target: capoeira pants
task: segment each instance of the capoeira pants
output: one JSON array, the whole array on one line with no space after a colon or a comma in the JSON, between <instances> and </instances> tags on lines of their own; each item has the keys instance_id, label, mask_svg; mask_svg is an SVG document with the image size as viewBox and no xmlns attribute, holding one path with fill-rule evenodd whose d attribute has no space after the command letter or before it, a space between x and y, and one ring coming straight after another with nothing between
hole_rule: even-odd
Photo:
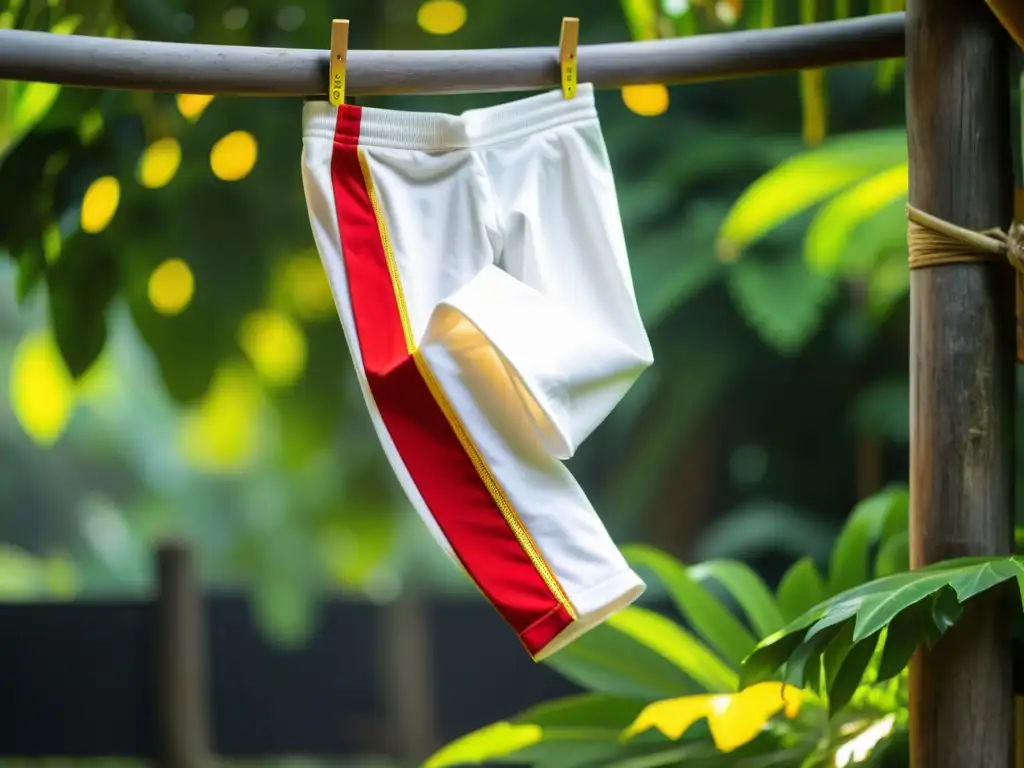
<instances>
[{"instance_id":1,"label":"capoeira pants","mask_svg":"<svg viewBox=\"0 0 1024 768\"><path fill-rule=\"evenodd\" d=\"M636 599L645 586L627 564L576 481L562 464L617 404L653 357L636 304L613 179L590 86L582 84L571 101L555 91L456 116L310 103L304 109L303 183L315 241L330 282L345 335L380 442L406 494L434 535L513 629L535 660L551 654Z\"/></svg>"}]
</instances>

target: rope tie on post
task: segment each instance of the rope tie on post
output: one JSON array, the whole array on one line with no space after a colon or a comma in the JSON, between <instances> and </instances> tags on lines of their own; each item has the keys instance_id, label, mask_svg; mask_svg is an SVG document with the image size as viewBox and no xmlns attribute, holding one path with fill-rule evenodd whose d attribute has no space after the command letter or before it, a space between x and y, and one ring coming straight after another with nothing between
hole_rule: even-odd
<instances>
[{"instance_id":1,"label":"rope tie on post","mask_svg":"<svg viewBox=\"0 0 1024 768\"><path fill-rule=\"evenodd\" d=\"M986 262L995 263L1005 259L1014 269L1016 274L1017 356L1018 362L1024 363L1024 223L1016 221L1011 225L1008 232L995 228L977 231L961 227L922 211L908 204L906 209L908 218L908 265L911 270L958 263Z\"/></svg>"}]
</instances>

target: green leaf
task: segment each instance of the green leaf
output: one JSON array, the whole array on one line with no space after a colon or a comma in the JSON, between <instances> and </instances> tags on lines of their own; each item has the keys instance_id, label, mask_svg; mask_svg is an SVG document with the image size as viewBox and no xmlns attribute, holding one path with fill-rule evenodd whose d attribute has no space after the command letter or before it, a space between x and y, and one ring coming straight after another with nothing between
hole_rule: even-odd
<instances>
[{"instance_id":1,"label":"green leaf","mask_svg":"<svg viewBox=\"0 0 1024 768\"><path fill-rule=\"evenodd\" d=\"M826 649L840 631L840 626L832 626L817 634L812 638L800 644L790 657L785 662L785 679L792 685L810 688L813 691L821 693L822 687L822 656Z\"/></svg>"},{"instance_id":2,"label":"green leaf","mask_svg":"<svg viewBox=\"0 0 1024 768\"><path fill-rule=\"evenodd\" d=\"M632 38L636 40L649 40L657 37L657 12L654 0L622 0L622 6Z\"/></svg>"},{"instance_id":3,"label":"green leaf","mask_svg":"<svg viewBox=\"0 0 1024 768\"><path fill-rule=\"evenodd\" d=\"M927 632L927 626L931 621L931 608L930 601L921 601L900 613L887 627L883 650L876 677L877 682L883 682L896 676L905 669L918 645Z\"/></svg>"},{"instance_id":4,"label":"green leaf","mask_svg":"<svg viewBox=\"0 0 1024 768\"><path fill-rule=\"evenodd\" d=\"M883 577L907 571L909 567L909 534L905 531L895 535L883 544L879 549L875 564L875 577Z\"/></svg>"},{"instance_id":5,"label":"green leaf","mask_svg":"<svg viewBox=\"0 0 1024 768\"><path fill-rule=\"evenodd\" d=\"M691 567L689 571L690 576L700 582L711 579L722 585L733 599L737 602L749 618L754 629L762 637L771 634L780 628L784 622L782 615L771 592L760 577L748 566L741 562L722 560L712 560Z\"/></svg>"},{"instance_id":6,"label":"green leaf","mask_svg":"<svg viewBox=\"0 0 1024 768\"><path fill-rule=\"evenodd\" d=\"M876 633L852 645L839 663L833 675L829 679L828 690L829 717L833 717L847 705L860 685L866 670L877 648L880 632Z\"/></svg>"},{"instance_id":7,"label":"green leaf","mask_svg":"<svg viewBox=\"0 0 1024 768\"><path fill-rule=\"evenodd\" d=\"M960 618L962 603L996 585L1014 578L1024 594L1024 566L1019 558L970 557L938 563L923 568L878 579L843 592L816 606L781 630L763 640L745 662L741 674L741 682L769 676L784 662L795 654L801 645L831 627L843 626L845 632L852 623L851 642L855 644L879 632L904 612L923 601L931 606L930 619L922 630L921 640L933 640ZM909 640L900 634L897 648L905 648ZM891 657L886 663L886 669L890 670L899 658L898 653L894 662ZM911 627L920 625L912 622Z\"/></svg>"},{"instance_id":8,"label":"green leaf","mask_svg":"<svg viewBox=\"0 0 1024 768\"><path fill-rule=\"evenodd\" d=\"M748 259L735 263L727 274L730 294L747 323L758 333L762 340L783 355L794 355L810 340L820 327L826 307L835 294L837 283L832 277L813 272L807 268L798 256L790 254L778 259Z\"/></svg>"},{"instance_id":9,"label":"green leaf","mask_svg":"<svg viewBox=\"0 0 1024 768\"><path fill-rule=\"evenodd\" d=\"M118 274L114 257L101 248L83 244L80 240L70 247L47 274L51 323L57 344L72 376L77 379L87 372L103 350L107 338L106 311L118 288Z\"/></svg>"},{"instance_id":10,"label":"green leaf","mask_svg":"<svg viewBox=\"0 0 1024 768\"><path fill-rule=\"evenodd\" d=\"M727 661L738 667L756 645L756 640L736 617L699 583L689 575L688 570L682 563L663 552L647 546L635 545L623 548L623 553L631 564L649 568L665 586L682 614L702 637Z\"/></svg>"},{"instance_id":11,"label":"green leaf","mask_svg":"<svg viewBox=\"0 0 1024 768\"><path fill-rule=\"evenodd\" d=\"M869 550L879 539L892 509L906 505L906 490L902 487L891 487L861 501L853 510L838 538L833 551L829 571L829 592L834 594L866 582L869 577Z\"/></svg>"},{"instance_id":12,"label":"green leaf","mask_svg":"<svg viewBox=\"0 0 1024 768\"><path fill-rule=\"evenodd\" d=\"M423 768L510 762L520 764L566 766L584 765L593 759L603 759L626 752L618 737L648 703L644 700L602 695L585 694L558 699L538 705L508 720L492 724L464 736L442 748L426 761Z\"/></svg>"},{"instance_id":13,"label":"green leaf","mask_svg":"<svg viewBox=\"0 0 1024 768\"><path fill-rule=\"evenodd\" d=\"M860 182L835 197L818 212L807 231L804 243L804 255L808 264L813 270L826 274L843 273L842 257L846 251L848 242L860 225L895 201L905 201L908 188L908 167L906 163L900 163Z\"/></svg>"},{"instance_id":14,"label":"green leaf","mask_svg":"<svg viewBox=\"0 0 1024 768\"><path fill-rule=\"evenodd\" d=\"M661 655L709 692L735 692L738 679L736 673L698 640L676 623L661 615L643 608L631 607L608 618L606 623Z\"/></svg>"},{"instance_id":15,"label":"green leaf","mask_svg":"<svg viewBox=\"0 0 1024 768\"><path fill-rule=\"evenodd\" d=\"M903 130L888 129L846 135L829 139L819 148L794 156L760 178L744 191L728 213L719 232L718 252L721 258L729 260L738 256L741 251L783 223L856 182L906 161L906 138Z\"/></svg>"},{"instance_id":16,"label":"green leaf","mask_svg":"<svg viewBox=\"0 0 1024 768\"><path fill-rule=\"evenodd\" d=\"M776 591L776 599L784 620L791 621L801 615L823 599L826 595L824 582L811 557L804 557L792 565L783 576Z\"/></svg>"},{"instance_id":17,"label":"green leaf","mask_svg":"<svg viewBox=\"0 0 1024 768\"><path fill-rule=\"evenodd\" d=\"M590 691L615 695L655 700L703 692L701 687L659 652L606 622L584 634L543 662L571 681Z\"/></svg>"},{"instance_id":18,"label":"green leaf","mask_svg":"<svg viewBox=\"0 0 1024 768\"><path fill-rule=\"evenodd\" d=\"M506 722L498 722L473 732L447 745L433 755L424 763L423 768L446 768L447 766L478 765L485 762L504 762L524 749L541 741L544 736L543 729L533 724L517 724Z\"/></svg>"}]
</instances>

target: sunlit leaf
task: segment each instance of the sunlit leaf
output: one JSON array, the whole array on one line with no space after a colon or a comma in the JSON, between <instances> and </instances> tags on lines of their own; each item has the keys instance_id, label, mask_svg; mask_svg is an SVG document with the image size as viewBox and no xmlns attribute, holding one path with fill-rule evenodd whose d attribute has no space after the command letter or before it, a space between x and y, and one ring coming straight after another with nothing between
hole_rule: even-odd
<instances>
[{"instance_id":1,"label":"sunlit leaf","mask_svg":"<svg viewBox=\"0 0 1024 768\"><path fill-rule=\"evenodd\" d=\"M628 738L651 728L656 728L669 739L678 740L700 719L706 718L716 747L723 752L731 752L753 740L764 728L772 717L783 710L790 719L798 713L805 693L797 688L779 683L761 683L734 694L707 694L660 701L649 705L641 712L625 734Z\"/></svg>"},{"instance_id":2,"label":"sunlit leaf","mask_svg":"<svg viewBox=\"0 0 1024 768\"><path fill-rule=\"evenodd\" d=\"M151 274L148 283L148 296L151 304L158 313L169 316L179 314L190 304L194 291L194 275L185 260L175 258L163 261Z\"/></svg>"},{"instance_id":3,"label":"sunlit leaf","mask_svg":"<svg viewBox=\"0 0 1024 768\"><path fill-rule=\"evenodd\" d=\"M607 618L608 625L657 652L709 691L734 691L737 683L736 674L702 643L676 623L657 613L636 606Z\"/></svg>"},{"instance_id":4,"label":"sunlit leaf","mask_svg":"<svg viewBox=\"0 0 1024 768\"><path fill-rule=\"evenodd\" d=\"M849 240L859 225L893 202L905 199L908 189L908 165L902 163L868 178L833 198L816 216L807 232L804 247L805 258L811 267L822 272L835 272Z\"/></svg>"},{"instance_id":5,"label":"sunlit leaf","mask_svg":"<svg viewBox=\"0 0 1024 768\"><path fill-rule=\"evenodd\" d=\"M543 662L585 689L596 692L652 700L700 692L704 690L676 664L665 657L660 650L606 622L587 632Z\"/></svg>"},{"instance_id":6,"label":"sunlit leaf","mask_svg":"<svg viewBox=\"0 0 1024 768\"><path fill-rule=\"evenodd\" d=\"M301 327L285 314L268 310L252 312L244 318L239 333L239 344L261 377L270 385L281 387L292 385L305 370L307 354L307 343Z\"/></svg>"},{"instance_id":7,"label":"sunlit leaf","mask_svg":"<svg viewBox=\"0 0 1024 768\"><path fill-rule=\"evenodd\" d=\"M179 94L176 98L176 102L179 112L189 121L194 122L199 119L205 109L214 98L212 95L196 94Z\"/></svg>"},{"instance_id":8,"label":"sunlit leaf","mask_svg":"<svg viewBox=\"0 0 1024 768\"><path fill-rule=\"evenodd\" d=\"M622 7L633 40L646 40L655 39L658 35L658 15L654 0L622 0Z\"/></svg>"},{"instance_id":9,"label":"sunlit leaf","mask_svg":"<svg viewBox=\"0 0 1024 768\"><path fill-rule=\"evenodd\" d=\"M682 614L710 645L728 661L737 667L756 645L755 639L748 631L708 590L689 575L686 566L665 553L650 547L635 545L622 550L632 565L650 568L664 584Z\"/></svg>"},{"instance_id":10,"label":"sunlit leaf","mask_svg":"<svg viewBox=\"0 0 1024 768\"><path fill-rule=\"evenodd\" d=\"M720 258L727 260L734 258L745 248L781 224L856 182L906 161L906 139L903 130L881 130L833 137L817 149L800 154L782 163L748 187L731 208L719 232L718 252Z\"/></svg>"},{"instance_id":11,"label":"sunlit leaf","mask_svg":"<svg viewBox=\"0 0 1024 768\"><path fill-rule=\"evenodd\" d=\"M623 87L621 92L623 101L628 109L638 115L645 116L658 116L667 111L669 104L669 91L664 85L656 84L647 85L628 85Z\"/></svg>"},{"instance_id":12,"label":"sunlit leaf","mask_svg":"<svg viewBox=\"0 0 1024 768\"><path fill-rule=\"evenodd\" d=\"M165 138L156 141L149 145L143 153L139 161L137 174L140 184L145 187L153 189L165 186L173 179L180 165L181 159L181 148L177 140L173 138Z\"/></svg>"},{"instance_id":13,"label":"sunlit leaf","mask_svg":"<svg viewBox=\"0 0 1024 768\"><path fill-rule=\"evenodd\" d=\"M15 350L10 371L10 389L11 407L22 429L38 444L45 447L52 445L63 433L75 406L75 395L74 384L52 336L46 332L36 332L23 337Z\"/></svg>"},{"instance_id":14,"label":"sunlit leaf","mask_svg":"<svg viewBox=\"0 0 1024 768\"><path fill-rule=\"evenodd\" d=\"M302 320L312 321L335 316L335 304L330 284L318 255L314 252L291 257L278 267L271 282L277 304Z\"/></svg>"},{"instance_id":15,"label":"sunlit leaf","mask_svg":"<svg viewBox=\"0 0 1024 768\"><path fill-rule=\"evenodd\" d=\"M421 5L417 13L417 21L420 27L427 33L437 35L444 35L451 34L459 30L465 23L467 19L467 11L464 4L455 0L429 0Z\"/></svg>"},{"instance_id":16,"label":"sunlit leaf","mask_svg":"<svg viewBox=\"0 0 1024 768\"><path fill-rule=\"evenodd\" d=\"M193 466L208 472L233 472L244 468L259 450L261 442L260 420L261 396L258 384L250 373L238 365L226 365L217 372L209 390L198 405L184 416L180 438L180 447L185 457Z\"/></svg>"},{"instance_id":17,"label":"sunlit leaf","mask_svg":"<svg viewBox=\"0 0 1024 768\"><path fill-rule=\"evenodd\" d=\"M210 157L211 169L216 177L225 181L237 181L246 177L252 171L257 159L257 144L253 135L246 131L238 130L227 134L218 141L211 150Z\"/></svg>"},{"instance_id":18,"label":"sunlit leaf","mask_svg":"<svg viewBox=\"0 0 1024 768\"><path fill-rule=\"evenodd\" d=\"M120 183L112 176L105 176L95 180L87 189L84 195L81 207L80 220L81 227L84 232L93 234L98 233L105 229L112 219L117 209L120 199Z\"/></svg>"},{"instance_id":19,"label":"sunlit leaf","mask_svg":"<svg viewBox=\"0 0 1024 768\"><path fill-rule=\"evenodd\" d=\"M626 755L629 751L620 744L620 734L635 718L646 703L641 700L601 695L585 694L558 699L534 707L509 720L488 725L449 744L428 759L423 768L443 768L447 766L504 763L556 766L561 765L585 765L608 754Z\"/></svg>"}]
</instances>

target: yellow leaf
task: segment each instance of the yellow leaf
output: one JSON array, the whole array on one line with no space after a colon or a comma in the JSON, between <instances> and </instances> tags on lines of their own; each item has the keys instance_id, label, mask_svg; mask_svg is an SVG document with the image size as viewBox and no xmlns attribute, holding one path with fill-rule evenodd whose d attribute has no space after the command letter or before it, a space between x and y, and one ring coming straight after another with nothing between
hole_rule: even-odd
<instances>
[{"instance_id":1,"label":"yellow leaf","mask_svg":"<svg viewBox=\"0 0 1024 768\"><path fill-rule=\"evenodd\" d=\"M717 246L719 258L726 261L736 258L742 250L779 225L843 189L862 179L906 161L906 139L903 131L879 131L845 136L834 139L817 149L799 154L787 160L749 186L732 207L721 227Z\"/></svg>"},{"instance_id":2,"label":"yellow leaf","mask_svg":"<svg viewBox=\"0 0 1024 768\"><path fill-rule=\"evenodd\" d=\"M181 159L181 148L177 140L173 138L164 138L154 142L146 148L140 158L137 170L138 180L142 186L153 189L163 187L173 179L180 165Z\"/></svg>"},{"instance_id":3,"label":"yellow leaf","mask_svg":"<svg viewBox=\"0 0 1024 768\"><path fill-rule=\"evenodd\" d=\"M903 163L866 179L838 195L826 204L814 219L807 232L805 242L805 253L810 266L820 272L828 272L836 268L848 241L857 227L896 200L908 194L908 165Z\"/></svg>"},{"instance_id":4,"label":"yellow leaf","mask_svg":"<svg viewBox=\"0 0 1024 768\"><path fill-rule=\"evenodd\" d=\"M151 274L148 283L148 295L151 305L162 315L176 315L183 311L191 301L194 290L194 279L193 274L187 263L181 259L174 258L163 261Z\"/></svg>"},{"instance_id":5,"label":"yellow leaf","mask_svg":"<svg viewBox=\"0 0 1024 768\"><path fill-rule=\"evenodd\" d=\"M15 106L13 116L13 133L17 135L28 130L46 115L59 95L60 91L60 85L48 83L32 82L25 85Z\"/></svg>"},{"instance_id":6,"label":"yellow leaf","mask_svg":"<svg viewBox=\"0 0 1024 768\"><path fill-rule=\"evenodd\" d=\"M630 85L622 87L622 94L623 102L630 111L642 116L655 116L663 114L669 106L669 93L666 86L659 84L648 84L646 85Z\"/></svg>"},{"instance_id":7,"label":"yellow leaf","mask_svg":"<svg viewBox=\"0 0 1024 768\"><path fill-rule=\"evenodd\" d=\"M296 256L283 263L278 269L273 282L276 299L287 309L303 320L315 320L332 316L335 311L335 303L329 282L319 257L314 253Z\"/></svg>"},{"instance_id":8,"label":"yellow leaf","mask_svg":"<svg viewBox=\"0 0 1024 768\"><path fill-rule=\"evenodd\" d=\"M710 713L716 695L704 694L659 701L646 706L623 734L624 738L630 738L653 727L669 739L678 740L696 722Z\"/></svg>"},{"instance_id":9,"label":"yellow leaf","mask_svg":"<svg viewBox=\"0 0 1024 768\"><path fill-rule=\"evenodd\" d=\"M767 682L754 685L736 694L726 697L717 697L708 718L709 727L717 748L724 752L730 752L756 738L771 718L784 708L788 712L798 712L803 693L801 689L774 682Z\"/></svg>"},{"instance_id":10,"label":"yellow leaf","mask_svg":"<svg viewBox=\"0 0 1024 768\"><path fill-rule=\"evenodd\" d=\"M654 727L669 739L678 740L700 719L706 718L716 747L723 752L730 752L754 739L774 715L783 710L788 718L796 717L804 695L801 689L776 682L758 683L736 694L706 694L659 701L646 706L622 736L627 739Z\"/></svg>"},{"instance_id":11,"label":"yellow leaf","mask_svg":"<svg viewBox=\"0 0 1024 768\"><path fill-rule=\"evenodd\" d=\"M104 176L94 181L87 189L83 198L80 217L81 223L81 229L85 232L94 234L100 232L108 226L118 207L120 195L120 188L118 180L111 176Z\"/></svg>"},{"instance_id":12,"label":"yellow leaf","mask_svg":"<svg viewBox=\"0 0 1024 768\"><path fill-rule=\"evenodd\" d=\"M301 375L305 368L307 349L306 340L301 328L285 314L269 310L252 313L243 320L240 332L239 343L259 374L269 385L282 387L292 385Z\"/></svg>"},{"instance_id":13,"label":"yellow leaf","mask_svg":"<svg viewBox=\"0 0 1024 768\"><path fill-rule=\"evenodd\" d=\"M48 332L38 332L26 336L19 343L14 353L10 376L10 394L12 410L23 430L38 444L44 447L52 445L63 432L75 407L75 386L57 347Z\"/></svg>"},{"instance_id":14,"label":"yellow leaf","mask_svg":"<svg viewBox=\"0 0 1024 768\"><path fill-rule=\"evenodd\" d=\"M195 94L179 94L176 98L176 103L179 111L185 118L191 122L197 121L206 108L213 99L213 95Z\"/></svg>"},{"instance_id":15,"label":"yellow leaf","mask_svg":"<svg viewBox=\"0 0 1024 768\"><path fill-rule=\"evenodd\" d=\"M498 722L483 728L453 742L438 751L424 764L422 768L446 768L450 766L480 764L486 761L511 755L539 742L543 735L542 728L535 724L515 724L508 722Z\"/></svg>"},{"instance_id":16,"label":"yellow leaf","mask_svg":"<svg viewBox=\"0 0 1024 768\"><path fill-rule=\"evenodd\" d=\"M226 365L217 371L209 390L195 409L187 413L183 421L180 437L180 449L189 463L198 468L211 473L227 473L244 469L256 454L260 444L260 417L262 402L260 389L253 376L240 365Z\"/></svg>"},{"instance_id":17,"label":"yellow leaf","mask_svg":"<svg viewBox=\"0 0 1024 768\"><path fill-rule=\"evenodd\" d=\"M251 171L255 164L257 157L257 143L253 135L245 131L240 130L229 133L220 139L213 147L210 154L210 163L213 173L219 178L226 181L235 181L245 178Z\"/></svg>"},{"instance_id":18,"label":"yellow leaf","mask_svg":"<svg viewBox=\"0 0 1024 768\"><path fill-rule=\"evenodd\" d=\"M467 17L467 11L463 3L452 0L430 0L421 5L417 14L417 21L420 27L429 34L442 35L452 34L458 30L465 24Z\"/></svg>"}]
</instances>

